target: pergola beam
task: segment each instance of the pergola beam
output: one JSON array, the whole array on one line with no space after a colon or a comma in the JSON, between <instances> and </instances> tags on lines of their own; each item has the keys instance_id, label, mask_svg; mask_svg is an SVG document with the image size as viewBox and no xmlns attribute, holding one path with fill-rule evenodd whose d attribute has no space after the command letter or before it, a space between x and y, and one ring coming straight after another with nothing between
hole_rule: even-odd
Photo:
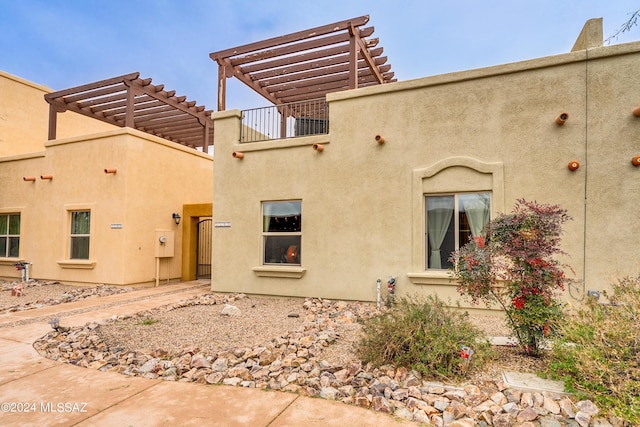
<instances>
[{"instance_id":1,"label":"pergola beam","mask_svg":"<svg viewBox=\"0 0 640 427\"><path fill-rule=\"evenodd\" d=\"M198 106L195 101L187 101L186 96L177 96L174 90L165 90L164 85L151 85L152 79L139 79L139 73L132 73L44 95L50 106L49 140L56 138L57 114L68 110L121 127L126 126L156 135L161 132L164 138L187 146L202 147L204 152L212 142L212 122L210 117L211 111L202 106ZM194 136L198 137L199 141L193 141Z\"/></svg>"},{"instance_id":2,"label":"pergola beam","mask_svg":"<svg viewBox=\"0 0 640 427\"><path fill-rule=\"evenodd\" d=\"M313 37L321 36L345 30L352 24L356 26L361 26L366 24L369 20L369 15L356 18L301 31L287 35L272 38L258 42L248 44L224 50L210 54L211 59L215 60L228 57L242 55L252 51L256 51L266 49L285 44Z\"/></svg>"},{"instance_id":3,"label":"pergola beam","mask_svg":"<svg viewBox=\"0 0 640 427\"><path fill-rule=\"evenodd\" d=\"M275 105L283 104L292 99L305 100L304 93L309 96L324 98L327 93L357 87L361 81L369 85L370 75L377 84L388 83L386 74L391 67L379 68L387 61L380 58L383 52L383 48L376 48L379 42L379 38L368 38L374 34L374 27L362 27L370 20L367 15L319 27L211 53L210 58L218 63L218 110L224 110L226 106L226 78L235 77Z\"/></svg>"}]
</instances>

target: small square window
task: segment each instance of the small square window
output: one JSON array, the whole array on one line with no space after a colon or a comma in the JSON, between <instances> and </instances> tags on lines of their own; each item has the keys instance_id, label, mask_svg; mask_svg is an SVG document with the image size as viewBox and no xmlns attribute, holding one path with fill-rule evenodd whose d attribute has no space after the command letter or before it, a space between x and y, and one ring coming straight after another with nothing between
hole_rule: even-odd
<instances>
[{"instance_id":1,"label":"small square window","mask_svg":"<svg viewBox=\"0 0 640 427\"><path fill-rule=\"evenodd\" d=\"M17 258L19 257L20 237L20 220L21 218L19 213L12 213L8 214L0 214L0 257L6 257Z\"/></svg>"},{"instance_id":2,"label":"small square window","mask_svg":"<svg viewBox=\"0 0 640 427\"><path fill-rule=\"evenodd\" d=\"M301 208L301 201L285 201L281 202L263 202L262 207L263 233L263 263L266 265L280 264L301 265L301 239L302 235Z\"/></svg>"},{"instance_id":3,"label":"small square window","mask_svg":"<svg viewBox=\"0 0 640 427\"><path fill-rule=\"evenodd\" d=\"M89 259L90 233L90 211L71 211L71 226L70 259Z\"/></svg>"}]
</instances>

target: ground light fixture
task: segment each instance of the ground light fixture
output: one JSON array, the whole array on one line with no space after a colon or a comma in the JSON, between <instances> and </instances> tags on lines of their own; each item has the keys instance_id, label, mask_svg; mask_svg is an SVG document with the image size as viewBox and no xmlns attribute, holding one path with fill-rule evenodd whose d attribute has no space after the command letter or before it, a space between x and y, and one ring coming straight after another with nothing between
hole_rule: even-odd
<instances>
[{"instance_id":1,"label":"ground light fixture","mask_svg":"<svg viewBox=\"0 0 640 427\"><path fill-rule=\"evenodd\" d=\"M181 216L177 213L173 213L172 216L173 220L174 220L176 225L179 225L181 220Z\"/></svg>"}]
</instances>

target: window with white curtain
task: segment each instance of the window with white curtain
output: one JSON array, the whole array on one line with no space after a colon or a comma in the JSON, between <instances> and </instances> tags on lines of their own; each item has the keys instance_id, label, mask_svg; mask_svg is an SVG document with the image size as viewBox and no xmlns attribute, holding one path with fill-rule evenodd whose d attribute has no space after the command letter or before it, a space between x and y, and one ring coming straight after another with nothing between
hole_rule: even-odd
<instances>
[{"instance_id":1,"label":"window with white curtain","mask_svg":"<svg viewBox=\"0 0 640 427\"><path fill-rule=\"evenodd\" d=\"M263 263L266 265L282 264L295 265L301 265L301 239L302 235L301 220L301 201L278 201L276 202L263 202L262 207L263 229Z\"/></svg>"},{"instance_id":2,"label":"window with white curtain","mask_svg":"<svg viewBox=\"0 0 640 427\"><path fill-rule=\"evenodd\" d=\"M89 259L90 229L90 219L91 213L88 209L81 211L70 211L71 221L70 259Z\"/></svg>"},{"instance_id":3,"label":"window with white curtain","mask_svg":"<svg viewBox=\"0 0 640 427\"><path fill-rule=\"evenodd\" d=\"M490 220L490 211L491 195L487 192L481 193L464 193L444 195L425 195L426 213L426 251L427 256L426 263L427 269L439 270L451 268L452 264L449 260L450 254L465 244L474 236L479 235L482 229Z\"/></svg>"}]
</instances>

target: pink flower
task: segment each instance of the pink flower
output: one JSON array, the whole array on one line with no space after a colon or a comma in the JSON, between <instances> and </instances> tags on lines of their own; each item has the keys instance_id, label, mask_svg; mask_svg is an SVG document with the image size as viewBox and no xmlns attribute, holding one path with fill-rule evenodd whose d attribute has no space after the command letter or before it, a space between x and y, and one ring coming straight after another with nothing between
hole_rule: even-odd
<instances>
[{"instance_id":1,"label":"pink flower","mask_svg":"<svg viewBox=\"0 0 640 427\"><path fill-rule=\"evenodd\" d=\"M533 259L529 259L527 260L530 265L535 266L540 266L543 264L543 260L540 258L535 258Z\"/></svg>"},{"instance_id":2,"label":"pink flower","mask_svg":"<svg viewBox=\"0 0 640 427\"><path fill-rule=\"evenodd\" d=\"M512 299L512 303L515 308L518 309L523 309L525 306L525 298L521 296L520 296Z\"/></svg>"},{"instance_id":3,"label":"pink flower","mask_svg":"<svg viewBox=\"0 0 640 427\"><path fill-rule=\"evenodd\" d=\"M476 244L479 249L483 249L485 246L485 241L483 236L474 236L473 238Z\"/></svg>"}]
</instances>

